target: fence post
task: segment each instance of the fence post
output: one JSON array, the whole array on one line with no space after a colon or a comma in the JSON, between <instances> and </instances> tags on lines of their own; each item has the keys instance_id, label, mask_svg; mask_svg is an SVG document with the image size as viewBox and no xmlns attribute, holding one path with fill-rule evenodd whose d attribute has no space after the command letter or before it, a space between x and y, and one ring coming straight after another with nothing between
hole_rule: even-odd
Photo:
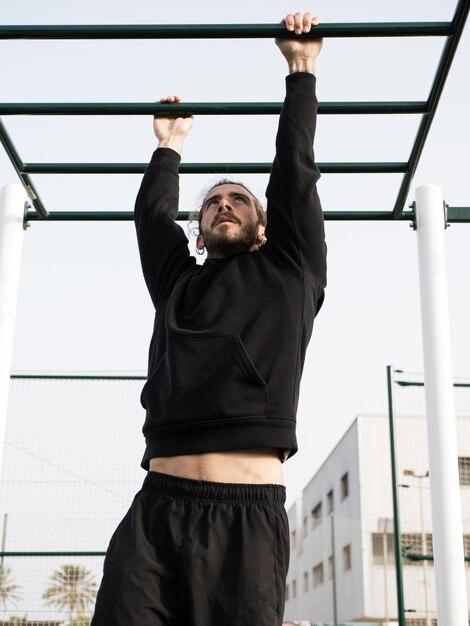
<instances>
[{"instance_id":1,"label":"fence post","mask_svg":"<svg viewBox=\"0 0 470 626\"><path fill-rule=\"evenodd\" d=\"M394 421L395 423L393 396L393 373L392 366L387 366L387 379L389 418L390 446L393 504L394 518L393 517L394 535L395 567L396 575L398 620L399 626L406 626L404 599L402 557L398 494L396 458Z\"/></svg>"}]
</instances>

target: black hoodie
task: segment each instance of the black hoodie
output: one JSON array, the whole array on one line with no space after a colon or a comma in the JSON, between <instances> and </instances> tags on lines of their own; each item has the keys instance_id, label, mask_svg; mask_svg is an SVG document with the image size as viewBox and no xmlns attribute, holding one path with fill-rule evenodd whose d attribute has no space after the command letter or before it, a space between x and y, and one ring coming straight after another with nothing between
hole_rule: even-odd
<instances>
[{"instance_id":1,"label":"black hoodie","mask_svg":"<svg viewBox=\"0 0 470 626\"><path fill-rule=\"evenodd\" d=\"M326 251L322 210L315 185L320 175L314 161L313 144L316 122L315 76L301 72L286 77L286 97L280 117L275 157L267 190L267 243L259 250L205 262L201 267L189 253L188 241L181 227L175 223L179 198L178 168L181 157L169 148L157 148L145 173L136 202L135 221L144 276L156 310L154 329L149 352L148 379L140 396L147 415L143 429L147 444L141 467L148 470L150 458L208 452L273 447L293 454L297 449L295 430L299 388L306 349L311 335L314 319L323 301L326 282Z\"/></svg>"}]
</instances>

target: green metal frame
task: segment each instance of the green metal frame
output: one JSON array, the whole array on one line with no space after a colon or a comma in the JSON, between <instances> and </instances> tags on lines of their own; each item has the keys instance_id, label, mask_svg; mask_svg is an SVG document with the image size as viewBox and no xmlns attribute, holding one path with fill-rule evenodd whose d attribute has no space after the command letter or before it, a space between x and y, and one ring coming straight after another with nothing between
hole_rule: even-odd
<instances>
[{"instance_id":1,"label":"green metal frame","mask_svg":"<svg viewBox=\"0 0 470 626\"><path fill-rule=\"evenodd\" d=\"M401 541L400 518L398 491L398 483L396 453L395 442L395 419L393 395L394 373L392 366L387 366L387 387L389 418L389 429L391 460L392 492L393 506L394 518L393 516L394 539L395 564L397 597L397 609L399 626L406 626L405 611L404 587L403 580L402 555L403 555Z\"/></svg>"},{"instance_id":2,"label":"green metal frame","mask_svg":"<svg viewBox=\"0 0 470 626\"><path fill-rule=\"evenodd\" d=\"M123 375L113 374L66 374L62 374L58 375L54 374L12 374L9 379L22 380L110 380L114 381L119 380L146 380L147 376L143 374L139 375L121 374Z\"/></svg>"},{"instance_id":3,"label":"green metal frame","mask_svg":"<svg viewBox=\"0 0 470 626\"><path fill-rule=\"evenodd\" d=\"M61 557L65 556L84 557L101 557L105 556L106 552L102 551L51 551L0 551L0 558L17 557Z\"/></svg>"},{"instance_id":4,"label":"green metal frame","mask_svg":"<svg viewBox=\"0 0 470 626\"><path fill-rule=\"evenodd\" d=\"M404 212L404 205L458 45L470 10L470 0L459 0L452 22L358 23L322 24L301 38L326 37L340 38L389 37L445 37L446 41L437 67L428 100L415 102L320 102L319 115L410 114L422 116L408 160L404 162L379 162L319 163L322 174L343 174L400 173L404 175L392 211L325 211L325 220L414 220L414 210ZM0 39L63 39L176 39L255 38L294 37L278 24L235 24L229 25L72 25L0 26ZM19 115L150 115L157 113L204 115L279 115L282 103L261 103L186 103L169 105L156 103L0 103L0 116ZM26 213L25 220L132 220L132 212L66 211L48 212L31 179L31 174L127 174L144 172L145 163L24 163L0 118L0 140L31 200L34 210ZM204 173L218 174L270 173L271 163L183 163L180 168L181 174ZM470 207L448 207L448 222L470 222ZM176 219L183 220L188 219L188 212L181 211Z\"/></svg>"},{"instance_id":5,"label":"green metal frame","mask_svg":"<svg viewBox=\"0 0 470 626\"><path fill-rule=\"evenodd\" d=\"M292 33L287 33L281 24L232 24L228 25L206 24L187 24L185 25L42 25L26 26L4 25L0 26L0 39L172 39L253 38L298 37ZM314 34L302 34L301 38L326 37L389 37L422 36L453 36L453 23L445 22L401 23L346 23L324 24L317 26Z\"/></svg>"},{"instance_id":6,"label":"green metal frame","mask_svg":"<svg viewBox=\"0 0 470 626\"><path fill-rule=\"evenodd\" d=\"M413 386L424 387L424 382L407 381L395 380L394 382L400 386L405 387ZM453 385L454 388L470 388L470 383L460 383L454 382Z\"/></svg>"}]
</instances>

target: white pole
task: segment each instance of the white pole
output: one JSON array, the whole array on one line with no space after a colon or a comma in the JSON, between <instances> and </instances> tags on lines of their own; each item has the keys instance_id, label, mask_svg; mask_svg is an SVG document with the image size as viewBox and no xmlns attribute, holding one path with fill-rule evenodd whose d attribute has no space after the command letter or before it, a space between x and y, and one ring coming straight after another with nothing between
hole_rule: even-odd
<instances>
[{"instance_id":1,"label":"white pole","mask_svg":"<svg viewBox=\"0 0 470 626\"><path fill-rule=\"evenodd\" d=\"M0 476L2 469L7 413L8 395L13 347L14 326L19 279L23 233L24 205L27 198L21 185L8 185L1 188L0 193Z\"/></svg>"},{"instance_id":2,"label":"white pole","mask_svg":"<svg viewBox=\"0 0 470 626\"><path fill-rule=\"evenodd\" d=\"M444 235L445 223L442 194L439 186L427 185L416 189L416 219L418 246L425 387L429 455L434 557L437 599L438 626L468 626L468 621L458 465L458 459L450 340Z\"/></svg>"}]
</instances>

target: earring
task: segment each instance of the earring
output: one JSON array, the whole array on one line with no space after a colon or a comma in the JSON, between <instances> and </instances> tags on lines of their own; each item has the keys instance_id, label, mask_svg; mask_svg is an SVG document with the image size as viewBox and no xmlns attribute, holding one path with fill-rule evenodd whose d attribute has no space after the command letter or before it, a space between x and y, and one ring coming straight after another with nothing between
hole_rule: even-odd
<instances>
[{"instance_id":1,"label":"earring","mask_svg":"<svg viewBox=\"0 0 470 626\"><path fill-rule=\"evenodd\" d=\"M197 247L196 249L196 253L199 255L203 255L205 250L205 249L204 245L202 248Z\"/></svg>"}]
</instances>

